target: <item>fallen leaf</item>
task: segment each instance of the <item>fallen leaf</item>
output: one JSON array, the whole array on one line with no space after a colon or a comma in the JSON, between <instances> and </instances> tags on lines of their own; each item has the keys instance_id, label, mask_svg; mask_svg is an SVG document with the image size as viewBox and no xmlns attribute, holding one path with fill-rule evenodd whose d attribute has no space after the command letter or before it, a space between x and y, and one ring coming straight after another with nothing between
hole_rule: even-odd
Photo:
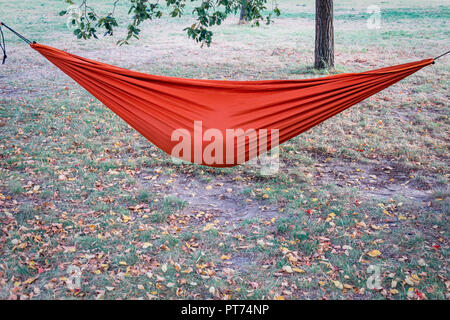
<instances>
[{"instance_id":1,"label":"fallen leaf","mask_svg":"<svg viewBox=\"0 0 450 320\"><path fill-rule=\"evenodd\" d=\"M336 280L333 280L333 282L336 288L343 290L341 289L343 289L343 285L340 281Z\"/></svg>"},{"instance_id":2,"label":"fallen leaf","mask_svg":"<svg viewBox=\"0 0 450 320\"><path fill-rule=\"evenodd\" d=\"M372 257L376 257L382 254L381 253L380 251L375 249L376 250L373 250L367 253L368 255Z\"/></svg>"},{"instance_id":3,"label":"fallen leaf","mask_svg":"<svg viewBox=\"0 0 450 320\"><path fill-rule=\"evenodd\" d=\"M36 277L32 277L28 278L25 282L24 280L24 284L30 284L34 282L38 277L37 276Z\"/></svg>"},{"instance_id":4,"label":"fallen leaf","mask_svg":"<svg viewBox=\"0 0 450 320\"><path fill-rule=\"evenodd\" d=\"M147 242L143 243L143 244L142 248L145 249L149 247L152 247L153 246L152 243Z\"/></svg>"},{"instance_id":5,"label":"fallen leaf","mask_svg":"<svg viewBox=\"0 0 450 320\"><path fill-rule=\"evenodd\" d=\"M391 296L392 295L397 294L400 292L396 289L390 289Z\"/></svg>"},{"instance_id":6,"label":"fallen leaf","mask_svg":"<svg viewBox=\"0 0 450 320\"><path fill-rule=\"evenodd\" d=\"M293 271L292 267L288 266L283 266L282 269L283 271L289 273L293 273Z\"/></svg>"},{"instance_id":7,"label":"fallen leaf","mask_svg":"<svg viewBox=\"0 0 450 320\"><path fill-rule=\"evenodd\" d=\"M413 278L407 277L405 279L405 283L411 286L414 286L415 284L413 280L411 279Z\"/></svg>"}]
</instances>

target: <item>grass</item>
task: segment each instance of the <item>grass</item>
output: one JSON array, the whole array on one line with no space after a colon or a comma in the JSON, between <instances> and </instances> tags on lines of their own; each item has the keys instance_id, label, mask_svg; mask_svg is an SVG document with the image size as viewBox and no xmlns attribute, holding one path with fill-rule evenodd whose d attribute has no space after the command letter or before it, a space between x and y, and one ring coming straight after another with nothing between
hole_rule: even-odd
<instances>
[{"instance_id":1,"label":"grass","mask_svg":"<svg viewBox=\"0 0 450 320\"><path fill-rule=\"evenodd\" d=\"M448 57L281 146L281 172L266 178L252 165L226 169L214 169L188 164L177 165L49 63L10 34L6 32L9 53L0 78L0 298L45 299L51 298L70 299L189 299L211 298L262 299L448 299L448 130ZM283 14L269 27L238 26L233 19L216 29L212 47L200 49L181 30L192 22L192 17L158 20L143 26L143 39L128 46L114 46L123 29L113 38L85 42L74 39L58 12L66 7L62 0L13 3L0 0L0 9L8 15L7 23L31 39L97 60L150 73L184 77L246 80L309 78L324 74L311 69L314 37L313 1L278 1ZM395 1L336 1L336 72L356 72L437 55L444 51L449 39L448 26L449 7L438 1ZM381 30L366 29L367 6L379 5L382 11ZM81 268L81 289L71 291L66 284L69 266ZM381 288L373 291L367 287L370 265L381 268ZM93 2L101 10L107 10L105 2ZM124 17L124 10L116 9Z\"/></svg>"}]
</instances>

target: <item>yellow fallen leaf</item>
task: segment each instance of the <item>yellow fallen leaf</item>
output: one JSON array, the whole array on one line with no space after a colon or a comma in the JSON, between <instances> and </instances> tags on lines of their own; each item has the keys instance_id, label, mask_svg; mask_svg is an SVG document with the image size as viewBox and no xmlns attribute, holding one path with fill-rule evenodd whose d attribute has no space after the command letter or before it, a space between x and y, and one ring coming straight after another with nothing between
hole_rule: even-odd
<instances>
[{"instance_id":1,"label":"yellow fallen leaf","mask_svg":"<svg viewBox=\"0 0 450 320\"><path fill-rule=\"evenodd\" d=\"M207 231L213 228L214 226L214 224L210 223L206 225L203 229L203 231Z\"/></svg>"},{"instance_id":2,"label":"yellow fallen leaf","mask_svg":"<svg viewBox=\"0 0 450 320\"><path fill-rule=\"evenodd\" d=\"M289 249L285 247L280 247L280 249L283 254L287 254L289 251Z\"/></svg>"},{"instance_id":3,"label":"yellow fallen leaf","mask_svg":"<svg viewBox=\"0 0 450 320\"><path fill-rule=\"evenodd\" d=\"M226 255L222 255L221 258L223 260L229 260L230 258L230 256Z\"/></svg>"},{"instance_id":4,"label":"yellow fallen leaf","mask_svg":"<svg viewBox=\"0 0 450 320\"><path fill-rule=\"evenodd\" d=\"M193 268L189 267L189 268L182 271L180 272L185 273L191 273L193 270Z\"/></svg>"},{"instance_id":5,"label":"yellow fallen leaf","mask_svg":"<svg viewBox=\"0 0 450 320\"><path fill-rule=\"evenodd\" d=\"M128 264L124 261L120 261L119 263L120 265L124 265L124 266Z\"/></svg>"},{"instance_id":6,"label":"yellow fallen leaf","mask_svg":"<svg viewBox=\"0 0 450 320\"><path fill-rule=\"evenodd\" d=\"M24 284L30 284L35 281L38 277L32 277L28 278L25 282L24 280Z\"/></svg>"},{"instance_id":7,"label":"yellow fallen leaf","mask_svg":"<svg viewBox=\"0 0 450 320\"><path fill-rule=\"evenodd\" d=\"M353 289L353 286L348 284L345 284L343 285L345 289Z\"/></svg>"},{"instance_id":8,"label":"yellow fallen leaf","mask_svg":"<svg viewBox=\"0 0 450 320\"><path fill-rule=\"evenodd\" d=\"M381 253L380 251L375 249L376 250L373 250L367 253L368 255L372 257L376 257L382 254Z\"/></svg>"},{"instance_id":9,"label":"yellow fallen leaf","mask_svg":"<svg viewBox=\"0 0 450 320\"><path fill-rule=\"evenodd\" d=\"M284 300L286 299L282 296L276 296L275 295L274 300Z\"/></svg>"},{"instance_id":10,"label":"yellow fallen leaf","mask_svg":"<svg viewBox=\"0 0 450 320\"><path fill-rule=\"evenodd\" d=\"M394 217L394 215L388 211L387 210L383 210L383 213L391 217Z\"/></svg>"},{"instance_id":11,"label":"yellow fallen leaf","mask_svg":"<svg viewBox=\"0 0 450 320\"><path fill-rule=\"evenodd\" d=\"M412 275L411 276L411 277L414 281L419 282L420 282L421 279L416 275L418 274L414 274Z\"/></svg>"},{"instance_id":12,"label":"yellow fallen leaf","mask_svg":"<svg viewBox=\"0 0 450 320\"><path fill-rule=\"evenodd\" d=\"M295 267L291 269L294 270L292 271L299 273L305 273L305 270Z\"/></svg>"},{"instance_id":13,"label":"yellow fallen leaf","mask_svg":"<svg viewBox=\"0 0 450 320\"><path fill-rule=\"evenodd\" d=\"M366 222L360 221L362 222L358 222L355 224L359 227L365 228L368 226L364 223Z\"/></svg>"},{"instance_id":14,"label":"yellow fallen leaf","mask_svg":"<svg viewBox=\"0 0 450 320\"><path fill-rule=\"evenodd\" d=\"M127 223L128 222L131 220L130 216L124 215L122 217L123 222Z\"/></svg>"},{"instance_id":15,"label":"yellow fallen leaf","mask_svg":"<svg viewBox=\"0 0 450 320\"><path fill-rule=\"evenodd\" d=\"M209 185L205 187L206 190L210 190L213 188L211 187L213 186Z\"/></svg>"},{"instance_id":16,"label":"yellow fallen leaf","mask_svg":"<svg viewBox=\"0 0 450 320\"><path fill-rule=\"evenodd\" d=\"M333 280L333 282L336 288L343 290L341 289L343 289L343 285L340 281L336 280Z\"/></svg>"},{"instance_id":17,"label":"yellow fallen leaf","mask_svg":"<svg viewBox=\"0 0 450 320\"><path fill-rule=\"evenodd\" d=\"M143 244L142 248L145 249L149 247L152 247L154 245L152 243L147 242L143 243Z\"/></svg>"}]
</instances>

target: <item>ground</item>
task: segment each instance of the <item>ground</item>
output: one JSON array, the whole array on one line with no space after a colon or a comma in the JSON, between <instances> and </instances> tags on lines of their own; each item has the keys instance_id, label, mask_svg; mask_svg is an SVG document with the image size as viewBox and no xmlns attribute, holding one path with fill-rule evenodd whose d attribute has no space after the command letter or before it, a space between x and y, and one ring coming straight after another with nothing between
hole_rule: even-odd
<instances>
[{"instance_id":1,"label":"ground","mask_svg":"<svg viewBox=\"0 0 450 320\"><path fill-rule=\"evenodd\" d=\"M217 299L448 299L450 286L448 267L448 234L449 63L448 56L281 146L279 174L262 176L258 167L246 165L227 169L215 169L189 164L177 165L64 74L6 30L8 57L0 72L0 299L184 299L188 298ZM290 79L316 77L329 72L357 72L437 56L448 49L450 6L442 1L335 1L336 71L318 72L313 70L314 16L313 1L278 0L282 14L271 26L238 25L236 16L215 30L212 47L203 49L187 38L182 29L192 23L191 15L178 19L164 19L144 24L142 39L120 47L114 44L125 32L122 28L115 36L88 41L76 40L58 12L67 7L63 0L15 2L0 0L0 14L5 22L33 40L100 61L148 73L193 78L248 80L257 79ZM367 6L378 5L382 13L380 29L367 29ZM81 274L81 288L67 286L75 277L73 269ZM107 10L108 1L90 1L101 10ZM125 17L124 2L115 10ZM369 285L380 278L380 289Z\"/></svg>"}]
</instances>

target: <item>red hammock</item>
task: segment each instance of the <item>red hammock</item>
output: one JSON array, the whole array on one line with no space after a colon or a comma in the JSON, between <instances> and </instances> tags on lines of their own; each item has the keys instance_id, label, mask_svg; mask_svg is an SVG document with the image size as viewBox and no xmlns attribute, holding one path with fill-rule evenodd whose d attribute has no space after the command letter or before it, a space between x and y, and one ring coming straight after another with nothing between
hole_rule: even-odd
<instances>
[{"instance_id":1,"label":"red hammock","mask_svg":"<svg viewBox=\"0 0 450 320\"><path fill-rule=\"evenodd\" d=\"M433 63L433 58L367 72L342 74L320 78L300 80L228 81L189 79L150 75L124 69L77 56L51 47L39 44L29 44L36 50L78 83L149 140L165 152L188 161L215 167L234 166L253 158L294 137L423 68Z\"/></svg>"}]
</instances>

